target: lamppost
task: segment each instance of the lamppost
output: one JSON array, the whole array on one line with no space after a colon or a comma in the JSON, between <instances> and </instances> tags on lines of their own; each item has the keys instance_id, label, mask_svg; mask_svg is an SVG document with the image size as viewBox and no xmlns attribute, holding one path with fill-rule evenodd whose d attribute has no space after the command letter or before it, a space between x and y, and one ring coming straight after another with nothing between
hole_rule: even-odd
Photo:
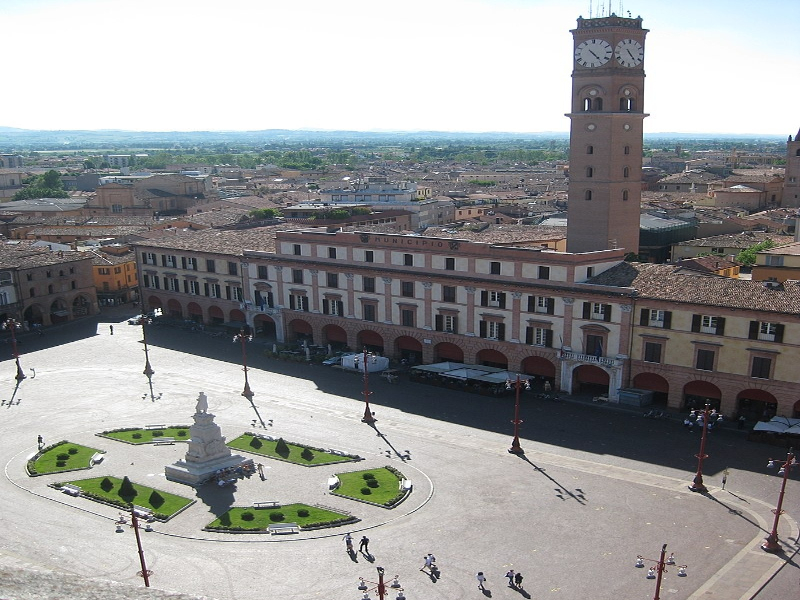
<instances>
[{"instance_id":1,"label":"lamppost","mask_svg":"<svg viewBox=\"0 0 800 600\"><path fill-rule=\"evenodd\" d=\"M359 582L358 589L363 592L362 600L370 600L369 591L377 591L379 600L385 600L387 591L387 587L384 581L385 568L379 566L376 567L378 574L378 582L369 581L359 577ZM399 576L395 575L392 582L388 587L395 589L399 592L395 600L405 600L402 588L398 580ZM375 587L370 587L366 584L373 584Z\"/></svg>"},{"instance_id":2,"label":"lamppost","mask_svg":"<svg viewBox=\"0 0 800 600\"><path fill-rule=\"evenodd\" d=\"M779 542L777 530L780 516L783 513L782 508L785 492L786 484L792 467L797 464L793 450L789 449L786 460L781 466L777 474L783 476L778 501L776 508L772 511L775 515L771 532L761 546L762 549L768 552L779 552L781 549ZM778 461L770 459L767 466L769 468L774 468Z\"/></svg>"},{"instance_id":3,"label":"lamppost","mask_svg":"<svg viewBox=\"0 0 800 600\"><path fill-rule=\"evenodd\" d=\"M660 600L660 592L662 573L667 572L666 565L675 565L674 553L665 558L666 552L667 544L663 544L659 560L648 559L638 554L635 567L643 569L645 561L656 563L655 566L651 566L648 570L647 579L656 579L656 585L655 594L652 600ZM683 577L687 576L686 569L687 565L678 566L678 576Z\"/></svg>"},{"instance_id":4,"label":"lamppost","mask_svg":"<svg viewBox=\"0 0 800 600\"><path fill-rule=\"evenodd\" d=\"M708 491L707 487L703 484L703 477L702 470L703 460L709 456L705 452L709 419L709 414L710 404L706 402L703 414L703 424L700 449L698 454L696 456L698 460L697 472L693 480L693 484L689 487L690 491L704 493Z\"/></svg>"},{"instance_id":5,"label":"lamppost","mask_svg":"<svg viewBox=\"0 0 800 600\"><path fill-rule=\"evenodd\" d=\"M519 425L524 422L519 418L520 402L520 393L523 386L526 390L530 390L530 379L521 380L519 374L517 374L515 382L511 380L506 380L506 388L510 389L514 386L516 395L514 419L511 421L514 425L514 435L511 448L508 449L508 452L514 454L524 454L524 451L521 447L519 439Z\"/></svg>"},{"instance_id":6,"label":"lamppost","mask_svg":"<svg viewBox=\"0 0 800 600\"><path fill-rule=\"evenodd\" d=\"M140 525L139 524L135 509L132 505L130 509L131 519L131 526L135 532L135 536L138 552L141 567L141 571L137 572L144 580L145 587L150 587L149 580L149 576L153 574L153 572L147 569L139 532ZM123 532L122 525L127 523L126 522L124 515L120 515L120 520L115 523L117 527L115 532L119 533ZM146 531L153 531L148 522L145 528Z\"/></svg>"},{"instance_id":7,"label":"lamppost","mask_svg":"<svg viewBox=\"0 0 800 600\"><path fill-rule=\"evenodd\" d=\"M13 318L8 318L2 325L3 328L10 331L12 346L12 356L14 357L16 366L16 373L15 378L19 383L26 378L19 361L19 355L15 333L16 329L21 327L19 323Z\"/></svg>"},{"instance_id":8,"label":"lamppost","mask_svg":"<svg viewBox=\"0 0 800 600\"><path fill-rule=\"evenodd\" d=\"M145 357L145 367L142 373L147 377L149 388L151 401L155 403L156 397L153 390L152 377L155 372L152 368L149 359L149 352L146 335L146 325L151 324L154 318L161 315L161 308L156 308L153 312L153 316L142 315L139 319L139 323L142 327L143 342ZM160 398L161 394L157 396Z\"/></svg>"},{"instance_id":9,"label":"lamppost","mask_svg":"<svg viewBox=\"0 0 800 600\"><path fill-rule=\"evenodd\" d=\"M362 393L364 395L365 405L364 415L361 420L365 423L371 424L375 423L376 420L371 410L369 403L369 397L371 394L368 383L369 379L368 360L368 353L366 348L364 347L362 363L363 361L364 381L364 389ZM359 367L359 358L355 356L354 363L357 370Z\"/></svg>"},{"instance_id":10,"label":"lamppost","mask_svg":"<svg viewBox=\"0 0 800 600\"><path fill-rule=\"evenodd\" d=\"M252 340L253 338L252 334L246 334L244 328L241 328L238 334L233 337L233 342L236 343L237 341L241 342L242 357L244 377L244 391L240 394L249 401L263 428L266 429L266 426L257 409L253 401L254 392L250 388L248 377L248 373L246 347L246 342Z\"/></svg>"}]
</instances>

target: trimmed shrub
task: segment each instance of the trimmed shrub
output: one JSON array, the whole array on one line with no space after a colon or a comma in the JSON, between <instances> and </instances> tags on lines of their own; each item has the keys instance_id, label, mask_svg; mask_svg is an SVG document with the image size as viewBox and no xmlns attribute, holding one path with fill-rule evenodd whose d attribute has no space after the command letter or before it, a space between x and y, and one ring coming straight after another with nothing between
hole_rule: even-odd
<instances>
[{"instance_id":1,"label":"trimmed shrub","mask_svg":"<svg viewBox=\"0 0 800 600\"><path fill-rule=\"evenodd\" d=\"M137 432L138 433L133 433L131 437L133 438L131 439L137 439L137 440L142 438L142 434Z\"/></svg>"},{"instance_id":2,"label":"trimmed shrub","mask_svg":"<svg viewBox=\"0 0 800 600\"><path fill-rule=\"evenodd\" d=\"M305 509L298 509L297 514L299 517L303 517L304 518L309 516L309 510Z\"/></svg>"},{"instance_id":3,"label":"trimmed shrub","mask_svg":"<svg viewBox=\"0 0 800 600\"><path fill-rule=\"evenodd\" d=\"M257 437L253 437L249 445L255 449L260 449L263 445L263 443L261 439Z\"/></svg>"},{"instance_id":4,"label":"trimmed shrub","mask_svg":"<svg viewBox=\"0 0 800 600\"><path fill-rule=\"evenodd\" d=\"M68 454L70 455L74 455L78 453L78 448L72 447L71 446L68 450Z\"/></svg>"},{"instance_id":5,"label":"trimmed shrub","mask_svg":"<svg viewBox=\"0 0 800 600\"><path fill-rule=\"evenodd\" d=\"M151 434L153 438L157 437L161 437L164 435L164 431L162 430L153 430Z\"/></svg>"},{"instance_id":6,"label":"trimmed shrub","mask_svg":"<svg viewBox=\"0 0 800 600\"><path fill-rule=\"evenodd\" d=\"M362 495L370 495L371 493L371 488L369 487L364 487L360 489Z\"/></svg>"},{"instance_id":7,"label":"trimmed shrub","mask_svg":"<svg viewBox=\"0 0 800 600\"><path fill-rule=\"evenodd\" d=\"M241 520L246 521L253 521L255 517L255 515L251 512L248 511L241 513L240 518L241 516Z\"/></svg>"},{"instance_id":8,"label":"trimmed shrub","mask_svg":"<svg viewBox=\"0 0 800 600\"><path fill-rule=\"evenodd\" d=\"M113 482L107 477L106 477L100 482L100 487L103 491L108 492L112 490L114 486Z\"/></svg>"},{"instance_id":9,"label":"trimmed shrub","mask_svg":"<svg viewBox=\"0 0 800 600\"><path fill-rule=\"evenodd\" d=\"M290 453L290 449L286 443L283 438L279 438L276 444L275 451L276 453L284 458L288 457Z\"/></svg>"},{"instance_id":10,"label":"trimmed shrub","mask_svg":"<svg viewBox=\"0 0 800 600\"><path fill-rule=\"evenodd\" d=\"M305 447L301 453L301 457L305 460L309 461L313 460L314 456L314 453L307 447Z\"/></svg>"},{"instance_id":11,"label":"trimmed shrub","mask_svg":"<svg viewBox=\"0 0 800 600\"><path fill-rule=\"evenodd\" d=\"M365 480L373 480L375 479L375 475L373 473L369 472L362 474L362 478Z\"/></svg>"},{"instance_id":12,"label":"trimmed shrub","mask_svg":"<svg viewBox=\"0 0 800 600\"><path fill-rule=\"evenodd\" d=\"M138 493L134 487L132 483L126 475L123 479L119 489L118 494L122 499L128 502L132 501Z\"/></svg>"},{"instance_id":13,"label":"trimmed shrub","mask_svg":"<svg viewBox=\"0 0 800 600\"><path fill-rule=\"evenodd\" d=\"M271 521L278 522L282 521L286 518L282 512L277 511L275 512L270 513L269 517Z\"/></svg>"},{"instance_id":14,"label":"trimmed shrub","mask_svg":"<svg viewBox=\"0 0 800 600\"><path fill-rule=\"evenodd\" d=\"M55 458L59 461L66 461L69 459L70 455L67 453L59 453Z\"/></svg>"},{"instance_id":15,"label":"trimmed shrub","mask_svg":"<svg viewBox=\"0 0 800 600\"><path fill-rule=\"evenodd\" d=\"M180 437L186 437L188 434L189 433L185 430L180 430L177 432L177 436Z\"/></svg>"},{"instance_id":16,"label":"trimmed shrub","mask_svg":"<svg viewBox=\"0 0 800 600\"><path fill-rule=\"evenodd\" d=\"M366 481L368 487L371 488L375 488L379 487L379 482L375 479L371 479Z\"/></svg>"},{"instance_id":17,"label":"trimmed shrub","mask_svg":"<svg viewBox=\"0 0 800 600\"><path fill-rule=\"evenodd\" d=\"M153 490L148 500L150 505L154 508L159 508L164 504L165 500L161 494L157 490Z\"/></svg>"},{"instance_id":18,"label":"trimmed shrub","mask_svg":"<svg viewBox=\"0 0 800 600\"><path fill-rule=\"evenodd\" d=\"M66 461L61 460L57 460L56 463L56 467L65 467L67 463L66 462Z\"/></svg>"}]
</instances>

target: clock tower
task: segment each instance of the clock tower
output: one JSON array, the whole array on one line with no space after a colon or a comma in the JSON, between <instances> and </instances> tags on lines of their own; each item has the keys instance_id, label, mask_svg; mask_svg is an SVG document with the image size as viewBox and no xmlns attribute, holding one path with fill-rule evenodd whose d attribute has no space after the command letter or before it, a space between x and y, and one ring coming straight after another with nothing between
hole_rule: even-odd
<instances>
[{"instance_id":1,"label":"clock tower","mask_svg":"<svg viewBox=\"0 0 800 600\"><path fill-rule=\"evenodd\" d=\"M606 17L584 19L578 18L576 29L572 30L574 45L574 66L572 74L572 96L570 137L567 252L588 252L623 247L627 252L638 253L642 178L643 120L648 115L643 112L645 38L648 30L642 28L642 18L623 18L613 14Z\"/></svg>"}]
</instances>

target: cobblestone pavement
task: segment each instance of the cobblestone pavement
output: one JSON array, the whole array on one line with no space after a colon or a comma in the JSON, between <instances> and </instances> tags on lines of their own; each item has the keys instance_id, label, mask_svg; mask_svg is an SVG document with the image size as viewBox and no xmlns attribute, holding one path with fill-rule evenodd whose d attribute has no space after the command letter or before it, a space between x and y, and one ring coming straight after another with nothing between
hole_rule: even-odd
<instances>
[{"instance_id":1,"label":"cobblestone pavement","mask_svg":"<svg viewBox=\"0 0 800 600\"><path fill-rule=\"evenodd\" d=\"M651 598L655 587L634 564L637 554L656 559L663 543L689 571L681 578L672 567L663 577L662 599L782 599L796 597L798 586L796 518L800 483L789 481L779 533L787 554L772 556L758 548L771 526L780 481L763 469L765 457L780 457L782 450L746 441L739 431L717 431L709 438L705 471L709 495L693 494L686 489L694 474L699 437L683 430L677 421L642 420L641 413L572 401L553 403L523 398L522 458L508 453L514 398L484 398L403 381L394 385L374 377L371 400L378 419L375 429L360 422L363 406L361 378L331 369L263 359L255 342L249 348L249 379L260 413L271 422L268 433L285 439L359 454L365 461L337 467L304 468L265 459L266 481L253 476L231 489L193 489L164 479L164 466L184 456L186 444L135 447L94 436L105 429L152 424L190 424L198 392L207 393L210 407L228 440L252 429L253 411L244 397L240 347L221 337L157 327L148 332L156 401L151 401L143 368L141 330L114 316L114 336L109 335L108 322L74 324L35 338L23 338L21 362L28 376L15 391L13 360L0 362L1 463L6 477L0 480L0 598L208 597L223 600L274 598L359 598L358 577L376 581L376 565L399 577L406 598L481 598L474 573L487 573L486 595L495 598ZM69 478L114 474L197 499L187 511L142 537L153 589L143 590L133 533L114 533L117 510L79 498L71 498L47 486L65 476L26 477L23 464L36 450L37 434L49 444L62 438L108 451L105 460L90 471L78 471ZM363 520L348 530L370 537L372 557L346 555L341 528L278 536L206 533L200 529L229 506L267 500L316 503L351 512ZM327 478L334 472L389 464L403 472L414 484L410 498L392 511L328 495ZM426 552L435 553L442 575L437 581L419 570ZM503 576L510 567L526 575L524 592L507 587ZM722 470L728 467L728 489L719 488Z\"/></svg>"}]
</instances>

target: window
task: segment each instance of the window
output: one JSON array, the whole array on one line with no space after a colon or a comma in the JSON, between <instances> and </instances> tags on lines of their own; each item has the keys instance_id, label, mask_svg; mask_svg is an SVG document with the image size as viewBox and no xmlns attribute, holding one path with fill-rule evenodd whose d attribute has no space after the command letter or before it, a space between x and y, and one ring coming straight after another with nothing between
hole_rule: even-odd
<instances>
[{"instance_id":1,"label":"window","mask_svg":"<svg viewBox=\"0 0 800 600\"><path fill-rule=\"evenodd\" d=\"M255 290L254 295L254 300L255 304L259 306L262 311L267 307L274 308L274 297L272 292L266 292L266 298L260 290Z\"/></svg>"},{"instance_id":2,"label":"window","mask_svg":"<svg viewBox=\"0 0 800 600\"><path fill-rule=\"evenodd\" d=\"M553 332L550 328L528 326L530 327L526 327L526 344L531 345L547 347L552 347Z\"/></svg>"},{"instance_id":3,"label":"window","mask_svg":"<svg viewBox=\"0 0 800 600\"><path fill-rule=\"evenodd\" d=\"M304 284L304 271L301 269L292 269L292 283L297 284Z\"/></svg>"},{"instance_id":4,"label":"window","mask_svg":"<svg viewBox=\"0 0 800 600\"><path fill-rule=\"evenodd\" d=\"M714 363L716 352L712 350L702 349L698 349L696 355L695 367L699 370L710 371L714 371Z\"/></svg>"},{"instance_id":5,"label":"window","mask_svg":"<svg viewBox=\"0 0 800 600\"><path fill-rule=\"evenodd\" d=\"M662 363L662 344L653 342L644 342L644 348L643 359L645 362L656 363Z\"/></svg>"},{"instance_id":6,"label":"window","mask_svg":"<svg viewBox=\"0 0 800 600\"><path fill-rule=\"evenodd\" d=\"M172 255L162 255L162 266L173 268L177 267L176 257Z\"/></svg>"},{"instance_id":7,"label":"window","mask_svg":"<svg viewBox=\"0 0 800 600\"><path fill-rule=\"evenodd\" d=\"M592 199L592 191L590 190L586 190L584 196L586 201L591 201Z\"/></svg>"},{"instance_id":8,"label":"window","mask_svg":"<svg viewBox=\"0 0 800 600\"><path fill-rule=\"evenodd\" d=\"M442 286L442 301L447 302L456 302L456 286Z\"/></svg>"},{"instance_id":9,"label":"window","mask_svg":"<svg viewBox=\"0 0 800 600\"><path fill-rule=\"evenodd\" d=\"M550 297L545 297L529 296L528 301L527 312L533 312L545 314L554 314L554 309L555 299Z\"/></svg>"},{"instance_id":10,"label":"window","mask_svg":"<svg viewBox=\"0 0 800 600\"><path fill-rule=\"evenodd\" d=\"M628 201L629 198L629 194L628 190L623 190L622 195L622 200L624 201Z\"/></svg>"},{"instance_id":11,"label":"window","mask_svg":"<svg viewBox=\"0 0 800 600\"><path fill-rule=\"evenodd\" d=\"M29 296L31 297L35 297L35 288L30 288L29 291Z\"/></svg>"},{"instance_id":12,"label":"window","mask_svg":"<svg viewBox=\"0 0 800 600\"><path fill-rule=\"evenodd\" d=\"M500 262L491 262L490 265L490 274L497 275L501 274L501 266Z\"/></svg>"},{"instance_id":13,"label":"window","mask_svg":"<svg viewBox=\"0 0 800 600\"><path fill-rule=\"evenodd\" d=\"M243 299L243 291L241 287L235 286L226 286L226 297L228 300L232 300L241 302Z\"/></svg>"},{"instance_id":14,"label":"window","mask_svg":"<svg viewBox=\"0 0 800 600\"><path fill-rule=\"evenodd\" d=\"M221 289L219 284L211 283L205 283L205 295L209 297L216 298L221 298Z\"/></svg>"},{"instance_id":15,"label":"window","mask_svg":"<svg viewBox=\"0 0 800 600\"><path fill-rule=\"evenodd\" d=\"M363 286L363 292L375 293L375 277L366 277L366 276L362 278Z\"/></svg>"},{"instance_id":16,"label":"window","mask_svg":"<svg viewBox=\"0 0 800 600\"><path fill-rule=\"evenodd\" d=\"M629 155L630 153L630 146L625 146L624 149L624 153L625 155Z\"/></svg>"},{"instance_id":17,"label":"window","mask_svg":"<svg viewBox=\"0 0 800 600\"><path fill-rule=\"evenodd\" d=\"M505 324L498 321L480 321L480 338L492 339L502 341L505 339Z\"/></svg>"},{"instance_id":18,"label":"window","mask_svg":"<svg viewBox=\"0 0 800 600\"><path fill-rule=\"evenodd\" d=\"M371 303L363 304L363 318L365 321L376 322L376 305Z\"/></svg>"},{"instance_id":19,"label":"window","mask_svg":"<svg viewBox=\"0 0 800 600\"><path fill-rule=\"evenodd\" d=\"M702 315L693 315L692 326L692 332L706 333L718 335L724 335L725 318L721 317Z\"/></svg>"},{"instance_id":20,"label":"window","mask_svg":"<svg viewBox=\"0 0 800 600\"><path fill-rule=\"evenodd\" d=\"M450 333L458 333L457 324L457 315L451 315L439 314L435 316L435 330L438 331Z\"/></svg>"},{"instance_id":21,"label":"window","mask_svg":"<svg viewBox=\"0 0 800 600\"><path fill-rule=\"evenodd\" d=\"M550 280L550 267L544 266L539 266L538 269L538 279Z\"/></svg>"},{"instance_id":22,"label":"window","mask_svg":"<svg viewBox=\"0 0 800 600\"><path fill-rule=\"evenodd\" d=\"M327 287L332 288L338 288L338 273L326 273L326 279Z\"/></svg>"},{"instance_id":23,"label":"window","mask_svg":"<svg viewBox=\"0 0 800 600\"><path fill-rule=\"evenodd\" d=\"M751 339L764 341L783 342L784 325L778 323L751 321L748 338Z\"/></svg>"},{"instance_id":24,"label":"window","mask_svg":"<svg viewBox=\"0 0 800 600\"><path fill-rule=\"evenodd\" d=\"M47 278L51 278L52 276L52 272L51 270L47 270L46 272L46 276Z\"/></svg>"},{"instance_id":25,"label":"window","mask_svg":"<svg viewBox=\"0 0 800 600\"><path fill-rule=\"evenodd\" d=\"M53 294L54 292L54 286L51 284L49 284L48 287L48 294Z\"/></svg>"},{"instance_id":26,"label":"window","mask_svg":"<svg viewBox=\"0 0 800 600\"><path fill-rule=\"evenodd\" d=\"M415 327L415 311L412 309L401 309L400 313L402 326L409 327Z\"/></svg>"},{"instance_id":27,"label":"window","mask_svg":"<svg viewBox=\"0 0 800 600\"><path fill-rule=\"evenodd\" d=\"M194 295L198 295L200 292L199 284L198 281L194 280L189 280L188 283L188 293Z\"/></svg>"},{"instance_id":28,"label":"window","mask_svg":"<svg viewBox=\"0 0 800 600\"><path fill-rule=\"evenodd\" d=\"M337 258L337 249L333 247L329 247L328 250L328 258L335 259Z\"/></svg>"},{"instance_id":29,"label":"window","mask_svg":"<svg viewBox=\"0 0 800 600\"><path fill-rule=\"evenodd\" d=\"M293 247L293 255L298 256L302 255L301 249L301 245L299 244L294 244Z\"/></svg>"},{"instance_id":30,"label":"window","mask_svg":"<svg viewBox=\"0 0 800 600\"><path fill-rule=\"evenodd\" d=\"M8 305L9 303L9 296L7 292L0 292L0 305Z\"/></svg>"},{"instance_id":31,"label":"window","mask_svg":"<svg viewBox=\"0 0 800 600\"><path fill-rule=\"evenodd\" d=\"M323 314L334 316L343 316L344 312L343 305L343 301L336 299L323 299Z\"/></svg>"},{"instance_id":32,"label":"window","mask_svg":"<svg viewBox=\"0 0 800 600\"><path fill-rule=\"evenodd\" d=\"M455 270L455 258L453 258L447 257L449 258L445 258L445 270Z\"/></svg>"},{"instance_id":33,"label":"window","mask_svg":"<svg viewBox=\"0 0 800 600\"><path fill-rule=\"evenodd\" d=\"M238 262L228 261L227 266L228 264L228 274L231 275L238 275Z\"/></svg>"},{"instance_id":34,"label":"window","mask_svg":"<svg viewBox=\"0 0 800 600\"><path fill-rule=\"evenodd\" d=\"M594 267L587 267L586 274L587 279L593 277L594 271Z\"/></svg>"},{"instance_id":35,"label":"window","mask_svg":"<svg viewBox=\"0 0 800 600\"><path fill-rule=\"evenodd\" d=\"M589 320L601 320L607 322L611 322L611 314L612 312L611 305L591 302L584 302L583 307L583 318Z\"/></svg>"},{"instance_id":36,"label":"window","mask_svg":"<svg viewBox=\"0 0 800 600\"><path fill-rule=\"evenodd\" d=\"M589 154L593 154L593 147L594 146L591 145L587 146L587 150L586 153Z\"/></svg>"},{"instance_id":37,"label":"window","mask_svg":"<svg viewBox=\"0 0 800 600\"><path fill-rule=\"evenodd\" d=\"M181 291L180 290L179 280L176 278L168 278L167 280L168 286L167 286L169 291L177 292Z\"/></svg>"},{"instance_id":38,"label":"window","mask_svg":"<svg viewBox=\"0 0 800 600\"><path fill-rule=\"evenodd\" d=\"M144 264L151 265L156 265L157 263L156 255L154 253L146 252L144 253L143 254L143 260Z\"/></svg>"},{"instance_id":39,"label":"window","mask_svg":"<svg viewBox=\"0 0 800 600\"><path fill-rule=\"evenodd\" d=\"M98 268L98 273L101 275L110 275L110 269L108 268L104 268L100 267L102 268Z\"/></svg>"},{"instance_id":40,"label":"window","mask_svg":"<svg viewBox=\"0 0 800 600\"><path fill-rule=\"evenodd\" d=\"M197 262L196 258L192 257L181 257L181 262L183 270L197 270Z\"/></svg>"},{"instance_id":41,"label":"window","mask_svg":"<svg viewBox=\"0 0 800 600\"><path fill-rule=\"evenodd\" d=\"M754 356L752 360L751 371L751 378L770 379L772 362L770 358Z\"/></svg>"},{"instance_id":42,"label":"window","mask_svg":"<svg viewBox=\"0 0 800 600\"><path fill-rule=\"evenodd\" d=\"M593 167L587 167L586 170L586 177L588 178L592 178L593 176Z\"/></svg>"},{"instance_id":43,"label":"window","mask_svg":"<svg viewBox=\"0 0 800 600\"><path fill-rule=\"evenodd\" d=\"M403 257L403 262L404 266L414 266L413 255L411 254L404 254Z\"/></svg>"},{"instance_id":44,"label":"window","mask_svg":"<svg viewBox=\"0 0 800 600\"><path fill-rule=\"evenodd\" d=\"M666 329L670 329L671 325L671 311L648 309L642 309L640 316L640 325L644 326L655 327Z\"/></svg>"},{"instance_id":45,"label":"window","mask_svg":"<svg viewBox=\"0 0 800 600\"><path fill-rule=\"evenodd\" d=\"M267 279L269 278L268 267L264 265L258 265L257 270L257 277L260 279Z\"/></svg>"},{"instance_id":46,"label":"window","mask_svg":"<svg viewBox=\"0 0 800 600\"><path fill-rule=\"evenodd\" d=\"M414 298L414 282L403 281L401 284L401 296L405 297L409 297Z\"/></svg>"},{"instance_id":47,"label":"window","mask_svg":"<svg viewBox=\"0 0 800 600\"><path fill-rule=\"evenodd\" d=\"M296 294L294 293L289 295L289 301L290 309L293 310L303 311L308 312L308 297L303 294Z\"/></svg>"},{"instance_id":48,"label":"window","mask_svg":"<svg viewBox=\"0 0 800 600\"><path fill-rule=\"evenodd\" d=\"M598 357L602 357L604 354L604 336L592 334L586 334L586 340L585 347L587 355Z\"/></svg>"},{"instance_id":49,"label":"window","mask_svg":"<svg viewBox=\"0 0 800 600\"><path fill-rule=\"evenodd\" d=\"M215 264L215 260L211 259L206 259L206 271L211 273L215 273L216 271Z\"/></svg>"},{"instance_id":50,"label":"window","mask_svg":"<svg viewBox=\"0 0 800 600\"><path fill-rule=\"evenodd\" d=\"M784 266L784 256L773 256L767 255L765 258L765 262L766 266Z\"/></svg>"},{"instance_id":51,"label":"window","mask_svg":"<svg viewBox=\"0 0 800 600\"><path fill-rule=\"evenodd\" d=\"M371 263L374 262L374 252L370 250L366 250L368 251L365 251L365 262Z\"/></svg>"},{"instance_id":52,"label":"window","mask_svg":"<svg viewBox=\"0 0 800 600\"><path fill-rule=\"evenodd\" d=\"M26 280L28 281L32 281L33 279L33 274L31 273L27 273L26 276Z\"/></svg>"},{"instance_id":53,"label":"window","mask_svg":"<svg viewBox=\"0 0 800 600\"><path fill-rule=\"evenodd\" d=\"M627 166L623 168L623 178L629 178L630 169Z\"/></svg>"}]
</instances>

